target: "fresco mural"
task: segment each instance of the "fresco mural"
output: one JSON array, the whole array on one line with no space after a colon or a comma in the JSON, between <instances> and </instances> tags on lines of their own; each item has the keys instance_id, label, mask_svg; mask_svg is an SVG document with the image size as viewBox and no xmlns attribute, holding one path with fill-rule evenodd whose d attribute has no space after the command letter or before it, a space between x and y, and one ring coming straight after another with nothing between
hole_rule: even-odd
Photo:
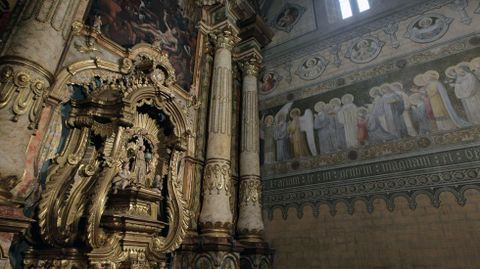
<instances>
[{"instance_id":1,"label":"fresco mural","mask_svg":"<svg viewBox=\"0 0 480 269\"><path fill-rule=\"evenodd\" d=\"M195 14L188 14L185 10L189 9L187 6L189 1L182 1L182 5L176 0L94 0L90 11L89 20L94 22L98 15L101 20L101 31L109 38L121 45L128 48L138 43L143 42L149 43L159 47L169 53L170 61L175 69L178 83L186 90L188 90L192 81L196 45Z\"/></svg>"},{"instance_id":2,"label":"fresco mural","mask_svg":"<svg viewBox=\"0 0 480 269\"><path fill-rule=\"evenodd\" d=\"M453 19L444 16L440 14L433 13L429 13L421 16L411 22L405 35L405 37L409 38L413 41L419 43L427 43L435 41L443 37L448 30L450 25L453 21Z\"/></svg>"},{"instance_id":3,"label":"fresco mural","mask_svg":"<svg viewBox=\"0 0 480 269\"><path fill-rule=\"evenodd\" d=\"M480 57L470 57L467 61L453 62L459 56L453 56L449 59L444 59L436 65L432 64L417 69L406 76L400 74L392 75L388 78L382 77L372 79L363 85L354 85L343 90L339 89L301 100L290 102L280 107L262 111L263 159L265 164L329 154L341 151L352 151L360 147L399 142L414 137L423 137L441 133L452 132L480 124Z\"/></svg>"},{"instance_id":4,"label":"fresco mural","mask_svg":"<svg viewBox=\"0 0 480 269\"><path fill-rule=\"evenodd\" d=\"M283 79L277 72L273 71L265 71L260 80L260 93L263 94L268 94L274 91L278 85L281 80Z\"/></svg>"},{"instance_id":5,"label":"fresco mural","mask_svg":"<svg viewBox=\"0 0 480 269\"><path fill-rule=\"evenodd\" d=\"M305 11L305 8L299 5L291 3L287 3L282 9L281 11L276 17L274 24L275 28L286 32L290 32L298 21Z\"/></svg>"}]
</instances>

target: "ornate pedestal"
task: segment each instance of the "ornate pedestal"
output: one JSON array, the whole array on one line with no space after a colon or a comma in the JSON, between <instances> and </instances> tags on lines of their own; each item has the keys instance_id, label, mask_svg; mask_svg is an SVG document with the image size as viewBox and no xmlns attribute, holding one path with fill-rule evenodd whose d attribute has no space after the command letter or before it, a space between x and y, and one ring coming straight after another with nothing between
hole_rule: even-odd
<instances>
[{"instance_id":1,"label":"ornate pedestal","mask_svg":"<svg viewBox=\"0 0 480 269\"><path fill-rule=\"evenodd\" d=\"M166 223L160 220L164 215L161 201L163 200L161 193L157 190L147 189L143 187L131 186L110 195L105 212L102 218L101 225L107 233L111 232L121 235L119 242L122 252L129 257L122 256L127 259L121 263L121 268L148 268L165 268L165 253L155 255L155 257L150 256L146 259L149 244L151 243L153 237L161 235ZM95 251L87 255L93 264L100 264L109 257L104 257L104 253L96 253Z\"/></svg>"},{"instance_id":2,"label":"ornate pedestal","mask_svg":"<svg viewBox=\"0 0 480 269\"><path fill-rule=\"evenodd\" d=\"M175 258L174 267L172 268L185 269L239 269L244 268L239 265L240 255L244 248L236 242L233 238L217 237L206 237L200 236L195 238L187 238L182 245L180 249L176 251L176 255L180 258Z\"/></svg>"}]
</instances>

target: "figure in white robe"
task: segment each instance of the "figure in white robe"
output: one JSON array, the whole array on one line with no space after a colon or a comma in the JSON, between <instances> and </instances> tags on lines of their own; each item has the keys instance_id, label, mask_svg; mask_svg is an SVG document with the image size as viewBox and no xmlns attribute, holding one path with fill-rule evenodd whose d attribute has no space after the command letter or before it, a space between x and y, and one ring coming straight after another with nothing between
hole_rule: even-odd
<instances>
[{"instance_id":1,"label":"figure in white robe","mask_svg":"<svg viewBox=\"0 0 480 269\"><path fill-rule=\"evenodd\" d=\"M300 158L310 156L309 148L308 147L305 134L302 130L301 125L301 112L299 108L294 108L290 113L291 120L288 124L288 130L292 151L294 158Z\"/></svg>"},{"instance_id":2,"label":"figure in white robe","mask_svg":"<svg viewBox=\"0 0 480 269\"><path fill-rule=\"evenodd\" d=\"M276 151L277 161L285 161L291 158L290 151L289 142L288 129L287 116L293 103L291 102L286 104L279 110L275 116L275 126L273 136L275 141L276 147Z\"/></svg>"},{"instance_id":3,"label":"figure in white robe","mask_svg":"<svg viewBox=\"0 0 480 269\"><path fill-rule=\"evenodd\" d=\"M317 113L314 118L314 129L316 130L319 144L320 153L330 153L335 151L335 132L334 127L333 120L330 116L326 111L326 103L320 102L315 105L315 110ZM330 104L327 105L331 106Z\"/></svg>"},{"instance_id":4,"label":"figure in white robe","mask_svg":"<svg viewBox=\"0 0 480 269\"><path fill-rule=\"evenodd\" d=\"M418 130L418 134L422 135L426 135L430 133L432 128L428 115L428 111L425 102L425 96L420 92L412 94L409 98L411 105L412 118L412 122L416 125L416 129Z\"/></svg>"},{"instance_id":5,"label":"figure in white robe","mask_svg":"<svg viewBox=\"0 0 480 269\"><path fill-rule=\"evenodd\" d=\"M470 124L458 116L452 105L448 95L444 86L439 80L439 76L438 72L434 71L427 71L424 75L426 84L425 89L429 97L436 123L438 129L442 131L446 131L470 126Z\"/></svg>"},{"instance_id":6,"label":"figure in white robe","mask_svg":"<svg viewBox=\"0 0 480 269\"><path fill-rule=\"evenodd\" d=\"M274 119L272 115L268 115L264 120L263 130L264 148L264 162L267 164L273 163L275 160L275 145L274 134L275 128L274 123Z\"/></svg>"},{"instance_id":7,"label":"figure in white robe","mask_svg":"<svg viewBox=\"0 0 480 269\"><path fill-rule=\"evenodd\" d=\"M378 144L383 143L396 139L396 137L391 134L384 129L381 124L378 118L372 115L373 114L368 114L366 119L368 134L368 143L371 144Z\"/></svg>"},{"instance_id":8,"label":"figure in white robe","mask_svg":"<svg viewBox=\"0 0 480 269\"><path fill-rule=\"evenodd\" d=\"M407 129L405 123L403 119L404 105L403 100L401 96L395 93L389 84L385 84L381 86L382 92L382 101L383 103L386 122L386 130L390 133L397 138L401 138L407 136Z\"/></svg>"},{"instance_id":9,"label":"figure in white robe","mask_svg":"<svg viewBox=\"0 0 480 269\"><path fill-rule=\"evenodd\" d=\"M334 148L337 150L342 150L346 148L346 142L344 126L343 124L339 122L338 116L339 112L341 109L341 100L338 98L334 98L330 100L330 102L325 107L326 113L330 116L332 127L334 131Z\"/></svg>"},{"instance_id":10,"label":"figure in white robe","mask_svg":"<svg viewBox=\"0 0 480 269\"><path fill-rule=\"evenodd\" d=\"M391 87L397 95L401 96L403 100L404 110L402 116L407 129L407 132L409 136L417 136L418 134L414 127L411 116L411 103L408 94L407 95L403 89L403 85L399 82L391 83Z\"/></svg>"},{"instance_id":11,"label":"figure in white robe","mask_svg":"<svg viewBox=\"0 0 480 269\"><path fill-rule=\"evenodd\" d=\"M286 120L286 116L283 114L279 114L281 115L278 115L275 127L274 134L274 138L276 142L276 147L277 161L285 161L289 159L290 159L289 148L288 126Z\"/></svg>"},{"instance_id":12,"label":"figure in white robe","mask_svg":"<svg viewBox=\"0 0 480 269\"><path fill-rule=\"evenodd\" d=\"M387 126L385 115L384 106L382 95L380 87L374 87L370 90L369 95L373 98L372 103L370 117L374 117L378 119L379 124L381 125L384 130L388 127Z\"/></svg>"},{"instance_id":13,"label":"figure in white robe","mask_svg":"<svg viewBox=\"0 0 480 269\"><path fill-rule=\"evenodd\" d=\"M342 103L343 105L338 114L338 119L341 124L343 124L345 132L346 144L347 148L355 147L358 146L357 133L357 108L355 104L353 104L354 99L353 95L349 94L345 94L342 98Z\"/></svg>"},{"instance_id":14,"label":"figure in white robe","mask_svg":"<svg viewBox=\"0 0 480 269\"><path fill-rule=\"evenodd\" d=\"M455 96L461 100L467 117L468 121L473 124L480 124L480 81L472 72L468 66L464 65L459 65L456 69Z\"/></svg>"}]
</instances>

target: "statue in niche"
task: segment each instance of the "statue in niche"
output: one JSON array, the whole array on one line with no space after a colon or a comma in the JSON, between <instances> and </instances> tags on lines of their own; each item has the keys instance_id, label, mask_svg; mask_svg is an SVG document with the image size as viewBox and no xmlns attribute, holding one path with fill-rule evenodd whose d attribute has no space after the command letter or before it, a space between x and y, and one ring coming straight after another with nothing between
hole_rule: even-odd
<instances>
[{"instance_id":1,"label":"statue in niche","mask_svg":"<svg viewBox=\"0 0 480 269\"><path fill-rule=\"evenodd\" d=\"M148 160L151 159L151 153L147 153L143 135L139 134L135 143L134 150L134 157L132 166L133 172L134 183L138 184L145 187L145 178L147 173L148 167Z\"/></svg>"}]
</instances>

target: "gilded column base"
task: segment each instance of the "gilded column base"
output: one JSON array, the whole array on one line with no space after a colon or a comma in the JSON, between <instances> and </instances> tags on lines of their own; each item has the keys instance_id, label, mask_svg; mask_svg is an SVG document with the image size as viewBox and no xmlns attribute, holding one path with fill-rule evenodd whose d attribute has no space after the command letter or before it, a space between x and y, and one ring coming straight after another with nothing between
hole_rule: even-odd
<instances>
[{"instance_id":1,"label":"gilded column base","mask_svg":"<svg viewBox=\"0 0 480 269\"><path fill-rule=\"evenodd\" d=\"M240 254L243 250L242 245L237 242L232 238L223 238L199 236L195 238L189 238L184 241L180 249L175 252L173 268L186 269L196 268L221 269L244 269L240 265Z\"/></svg>"},{"instance_id":2,"label":"gilded column base","mask_svg":"<svg viewBox=\"0 0 480 269\"><path fill-rule=\"evenodd\" d=\"M230 223L224 223L218 222L214 223L209 222L205 223L200 223L200 228L202 236L209 237L213 237L228 238L232 236L233 230L233 225Z\"/></svg>"},{"instance_id":3,"label":"gilded column base","mask_svg":"<svg viewBox=\"0 0 480 269\"><path fill-rule=\"evenodd\" d=\"M241 254L240 259L240 269L269 269L273 268L273 261L274 249L269 248L268 244L263 242L257 243L243 243L244 249Z\"/></svg>"},{"instance_id":4,"label":"gilded column base","mask_svg":"<svg viewBox=\"0 0 480 269\"><path fill-rule=\"evenodd\" d=\"M255 230L241 230L243 231L239 231L238 236L239 241L247 243L259 243L263 242L263 230L259 231Z\"/></svg>"}]
</instances>

